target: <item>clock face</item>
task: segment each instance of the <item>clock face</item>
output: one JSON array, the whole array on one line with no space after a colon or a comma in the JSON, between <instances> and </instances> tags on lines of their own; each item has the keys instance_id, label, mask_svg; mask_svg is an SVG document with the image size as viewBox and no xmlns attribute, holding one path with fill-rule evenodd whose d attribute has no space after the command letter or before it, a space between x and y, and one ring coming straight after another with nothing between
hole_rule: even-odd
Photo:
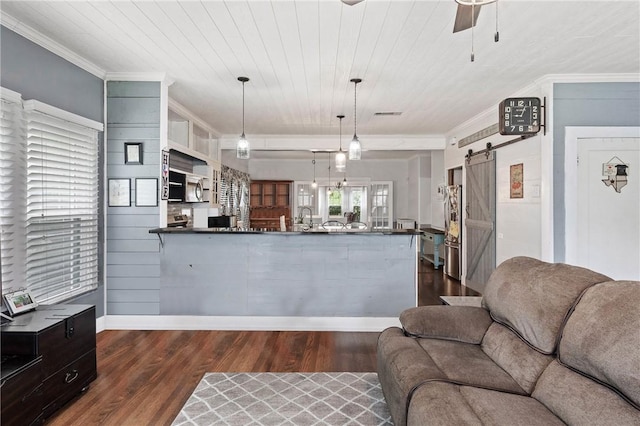
<instances>
[{"instance_id":1,"label":"clock face","mask_svg":"<svg viewBox=\"0 0 640 426\"><path fill-rule=\"evenodd\" d=\"M528 97L524 98L508 98L501 102L499 108L499 120L500 134L505 135L537 134L540 130L541 107L539 98Z\"/></svg>"}]
</instances>

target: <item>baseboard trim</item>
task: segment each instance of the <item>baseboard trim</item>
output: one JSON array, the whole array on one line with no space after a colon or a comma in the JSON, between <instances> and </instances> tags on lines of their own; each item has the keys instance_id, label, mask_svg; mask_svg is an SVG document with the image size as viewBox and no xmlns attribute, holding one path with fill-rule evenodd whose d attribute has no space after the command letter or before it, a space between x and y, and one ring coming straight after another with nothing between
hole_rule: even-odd
<instances>
[{"instance_id":1,"label":"baseboard trim","mask_svg":"<svg viewBox=\"0 0 640 426\"><path fill-rule=\"evenodd\" d=\"M106 325L105 316L102 316L96 319L96 333L99 333L105 330L106 329Z\"/></svg>"},{"instance_id":2,"label":"baseboard trim","mask_svg":"<svg viewBox=\"0 0 640 426\"><path fill-rule=\"evenodd\" d=\"M273 317L251 316L164 316L124 315L105 315L104 320L104 330L226 330L261 331L339 331L362 332L379 332L390 326L400 326L399 318L395 317Z\"/></svg>"}]
</instances>

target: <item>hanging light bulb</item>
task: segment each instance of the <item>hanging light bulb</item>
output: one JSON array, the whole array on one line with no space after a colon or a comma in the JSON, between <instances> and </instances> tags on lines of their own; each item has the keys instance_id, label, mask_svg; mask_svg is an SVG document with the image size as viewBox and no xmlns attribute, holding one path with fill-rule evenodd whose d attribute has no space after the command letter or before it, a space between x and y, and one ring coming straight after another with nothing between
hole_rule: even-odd
<instances>
[{"instance_id":1,"label":"hanging light bulb","mask_svg":"<svg viewBox=\"0 0 640 426\"><path fill-rule=\"evenodd\" d=\"M335 159L335 166L337 171L340 172L344 172L346 168L346 156L345 152L342 151L341 141L342 133L341 129L342 123L342 119L346 116L342 115L338 115L337 118L339 118L340 122L340 145L339 152L336 154Z\"/></svg>"},{"instance_id":2,"label":"hanging light bulb","mask_svg":"<svg viewBox=\"0 0 640 426\"><path fill-rule=\"evenodd\" d=\"M237 143L236 150L236 154L238 159L250 159L250 145L246 138L244 129L245 127L245 97L244 93L245 83L249 81L249 78L245 77L237 77L238 81L242 82L243 88L242 118L242 133Z\"/></svg>"},{"instance_id":3,"label":"hanging light bulb","mask_svg":"<svg viewBox=\"0 0 640 426\"><path fill-rule=\"evenodd\" d=\"M361 160L361 144L358 138L357 133L357 84L361 82L362 80L358 78L353 79L349 80L354 83L354 135L352 140L349 146L349 160Z\"/></svg>"},{"instance_id":4,"label":"hanging light bulb","mask_svg":"<svg viewBox=\"0 0 640 426\"><path fill-rule=\"evenodd\" d=\"M313 155L314 157L312 161L313 167L313 181L311 185L312 189L316 189L318 185L316 179L316 163L315 156L315 152L314 150Z\"/></svg>"}]
</instances>

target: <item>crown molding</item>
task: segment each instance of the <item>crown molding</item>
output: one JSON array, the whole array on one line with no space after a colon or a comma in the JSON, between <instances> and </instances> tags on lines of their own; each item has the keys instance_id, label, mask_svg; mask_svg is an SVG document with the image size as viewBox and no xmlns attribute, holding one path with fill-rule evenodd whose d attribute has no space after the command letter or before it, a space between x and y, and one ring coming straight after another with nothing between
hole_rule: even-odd
<instances>
[{"instance_id":1,"label":"crown molding","mask_svg":"<svg viewBox=\"0 0 640 426\"><path fill-rule=\"evenodd\" d=\"M175 79L171 78L167 73L163 72L106 72L104 78L105 80L110 81L156 81L164 83L168 86L172 85L175 81Z\"/></svg>"},{"instance_id":2,"label":"crown molding","mask_svg":"<svg viewBox=\"0 0 640 426\"><path fill-rule=\"evenodd\" d=\"M40 46L86 71L101 79L105 79L106 71L97 65L91 62L65 47L59 43L44 35L22 22L9 15L5 12L0 10L0 24Z\"/></svg>"},{"instance_id":3,"label":"crown molding","mask_svg":"<svg viewBox=\"0 0 640 426\"><path fill-rule=\"evenodd\" d=\"M594 83L617 82L640 82L640 73L599 73L597 74L554 74L546 75L537 80L536 83L540 85L558 83Z\"/></svg>"}]
</instances>

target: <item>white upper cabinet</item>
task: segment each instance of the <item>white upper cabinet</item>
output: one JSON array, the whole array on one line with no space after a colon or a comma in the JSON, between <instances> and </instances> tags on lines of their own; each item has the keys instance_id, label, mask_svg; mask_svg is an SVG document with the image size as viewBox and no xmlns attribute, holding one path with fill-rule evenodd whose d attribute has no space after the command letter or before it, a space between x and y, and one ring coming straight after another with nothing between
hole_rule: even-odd
<instances>
[{"instance_id":1,"label":"white upper cabinet","mask_svg":"<svg viewBox=\"0 0 640 426\"><path fill-rule=\"evenodd\" d=\"M206 124L194 116L185 108L173 100L170 100L168 111L168 144L170 149L176 149L183 153L194 157L204 161L214 160L219 162L220 156L219 143L212 129L208 129Z\"/></svg>"}]
</instances>

